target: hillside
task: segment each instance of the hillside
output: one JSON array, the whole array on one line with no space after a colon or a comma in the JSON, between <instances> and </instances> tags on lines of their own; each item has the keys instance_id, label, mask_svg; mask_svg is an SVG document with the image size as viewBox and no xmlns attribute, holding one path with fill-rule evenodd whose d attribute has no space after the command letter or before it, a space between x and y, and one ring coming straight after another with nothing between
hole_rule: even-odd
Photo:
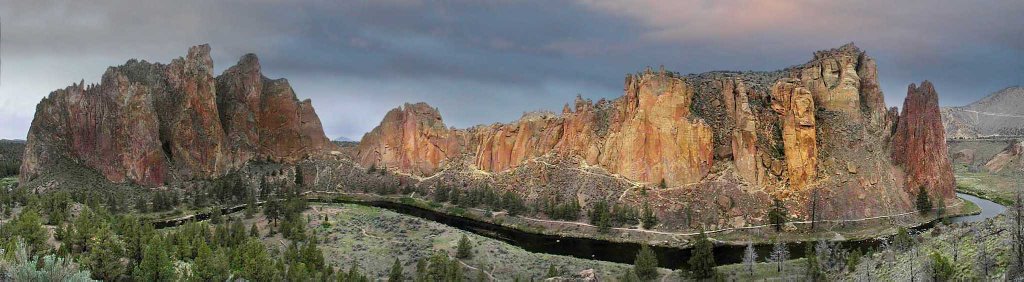
<instances>
[{"instance_id":1,"label":"hillside","mask_svg":"<svg viewBox=\"0 0 1024 282\"><path fill-rule=\"evenodd\" d=\"M1003 136L1017 136L1024 135L1024 87L1012 86L993 93L988 96L966 106L942 108L942 117L948 138L964 139L998 135Z\"/></svg>"}]
</instances>

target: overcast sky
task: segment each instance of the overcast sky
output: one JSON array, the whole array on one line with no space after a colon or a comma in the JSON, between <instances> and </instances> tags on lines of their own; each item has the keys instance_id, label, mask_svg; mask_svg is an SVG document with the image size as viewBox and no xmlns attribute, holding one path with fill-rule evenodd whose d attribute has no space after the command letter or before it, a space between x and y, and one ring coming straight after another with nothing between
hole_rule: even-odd
<instances>
[{"instance_id":1,"label":"overcast sky","mask_svg":"<svg viewBox=\"0 0 1024 282\"><path fill-rule=\"evenodd\" d=\"M718 70L774 70L808 61L815 50L830 49L852 41L875 58L888 106L900 106L908 84L927 79L935 83L942 105L963 105L1007 86L1024 84L1024 1L616 1L317 1L301 3L278 3L274 1L0 1L0 138L25 139L37 101L52 91L83 79L88 83L98 82L107 66L120 65L131 57L165 63L186 53L188 46L210 43L217 74L233 64L245 53L256 53L268 78L288 78L300 98L311 98L328 136L357 139L377 124L387 111L406 102L424 101L439 108L447 124L458 127L514 120L527 110L556 110L578 94L591 99L620 97L624 74L659 64L684 74Z\"/></svg>"}]
</instances>

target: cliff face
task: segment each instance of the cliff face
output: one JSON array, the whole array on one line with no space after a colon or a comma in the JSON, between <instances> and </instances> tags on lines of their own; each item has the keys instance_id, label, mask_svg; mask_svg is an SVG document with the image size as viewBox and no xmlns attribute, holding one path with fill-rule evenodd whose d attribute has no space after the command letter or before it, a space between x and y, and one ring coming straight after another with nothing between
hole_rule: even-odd
<instances>
[{"instance_id":1,"label":"cliff face","mask_svg":"<svg viewBox=\"0 0 1024 282\"><path fill-rule=\"evenodd\" d=\"M938 96L932 84L928 81L923 81L919 87L913 84L908 87L908 93L904 103L897 127L892 139L892 158L895 163L903 166L906 175L904 188L910 193L916 193L918 187L924 186L933 195L941 195L948 198L954 195L954 181L951 164L947 155L948 150L938 104Z\"/></svg>"},{"instance_id":2,"label":"cliff face","mask_svg":"<svg viewBox=\"0 0 1024 282\"><path fill-rule=\"evenodd\" d=\"M889 141L898 114L885 108L874 61L852 44L816 53L810 62L775 72L715 72L683 76L662 70L648 70L625 78L623 97L594 102L578 97L573 105L566 104L561 114L531 113L514 122L459 129L446 128L437 110L425 104L409 105L390 111L379 126L365 136L357 148L358 162L365 166L385 167L419 176L430 176L445 170L477 173L503 179L505 174L545 175L523 170L546 166L565 166L601 177L620 177L636 184L654 186L663 181L670 187L738 187L752 195L766 192L780 198L801 197L813 188L823 187L858 214L878 214L888 207L910 206L908 193L891 193L887 187L902 187L895 179L906 180L906 185L928 183L945 196L952 198L951 183L940 173L950 168L907 165L906 178L897 165L914 160L945 160L944 150L901 149L890 152L890 148L915 146L916 137L902 137ZM900 116L901 128L921 128L927 138L941 138L943 132L932 127L937 118L937 103L927 99L912 99L906 103L912 110ZM887 194L882 196L869 196L870 192ZM547 181L542 177L528 183Z\"/></svg>"},{"instance_id":3,"label":"cliff face","mask_svg":"<svg viewBox=\"0 0 1024 282\"><path fill-rule=\"evenodd\" d=\"M530 113L515 123L480 126L465 130L447 129L436 110L423 103L407 106L390 111L379 126L365 136L358 147L357 159L365 166L373 165L393 168L422 176L433 175L443 166L443 162L463 153L472 153L475 168L490 172L505 171L547 154L580 158L590 164L599 165L611 172L631 179L648 182L659 182L663 180L670 185L681 185L697 182L707 174L713 162L710 127L700 120L690 120L690 103L693 90L680 78L664 73L647 72L642 74L626 76L625 97L612 102L600 101L596 104L579 98L573 111L567 104L561 116L548 113Z\"/></svg>"},{"instance_id":4,"label":"cliff face","mask_svg":"<svg viewBox=\"0 0 1024 282\"><path fill-rule=\"evenodd\" d=\"M81 83L53 92L39 103L30 129L21 172L21 183L26 183L50 171L61 162L80 164L96 170L113 183L131 182L151 187L177 180L214 178L238 168L255 157L283 161L294 161L327 148L330 144L309 101L299 102L285 80L268 80L262 76L258 60L253 54L243 56L239 63L218 77L214 77L209 45L191 47L187 55L166 65L133 60L121 66L108 68L100 84L87 86Z\"/></svg>"}]
</instances>

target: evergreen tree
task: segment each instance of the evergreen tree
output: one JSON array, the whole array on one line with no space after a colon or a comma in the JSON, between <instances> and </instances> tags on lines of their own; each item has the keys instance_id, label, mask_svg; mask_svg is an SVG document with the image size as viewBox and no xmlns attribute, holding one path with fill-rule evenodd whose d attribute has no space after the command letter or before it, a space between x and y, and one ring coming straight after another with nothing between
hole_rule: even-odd
<instances>
[{"instance_id":1,"label":"evergreen tree","mask_svg":"<svg viewBox=\"0 0 1024 282\"><path fill-rule=\"evenodd\" d=\"M909 234L908 230L903 227L899 227L896 234L894 238L894 245L896 249L901 251L905 251L911 248L914 244L913 238Z\"/></svg>"},{"instance_id":2,"label":"evergreen tree","mask_svg":"<svg viewBox=\"0 0 1024 282\"><path fill-rule=\"evenodd\" d=\"M702 230L696 241L689 261L690 269L695 278L711 278L715 273L715 264L713 252L713 244Z\"/></svg>"},{"instance_id":3,"label":"evergreen tree","mask_svg":"<svg viewBox=\"0 0 1024 282\"><path fill-rule=\"evenodd\" d=\"M47 241L49 237L47 230L42 226L43 222L38 213L31 209L21 213L12 221L1 227L10 228L12 237L19 237L23 239L29 249L28 251L29 255L42 253L49 248ZM5 240L10 238L1 238Z\"/></svg>"},{"instance_id":4,"label":"evergreen tree","mask_svg":"<svg viewBox=\"0 0 1024 282\"><path fill-rule=\"evenodd\" d=\"M249 231L249 236L252 237L257 238L261 235L260 234L258 227L255 222L251 225L251 227Z\"/></svg>"},{"instance_id":5,"label":"evergreen tree","mask_svg":"<svg viewBox=\"0 0 1024 282\"><path fill-rule=\"evenodd\" d=\"M805 243L805 249L804 253L806 258L806 275L809 281L820 281L822 277L821 276L821 269L817 254L812 242L809 241Z\"/></svg>"},{"instance_id":6,"label":"evergreen tree","mask_svg":"<svg viewBox=\"0 0 1024 282\"><path fill-rule=\"evenodd\" d=\"M222 250L213 251L204 241L200 240L197 249L197 256L195 260L193 273L195 277L202 281L223 281L227 280L230 273L229 259L226 253Z\"/></svg>"},{"instance_id":7,"label":"evergreen tree","mask_svg":"<svg viewBox=\"0 0 1024 282\"><path fill-rule=\"evenodd\" d=\"M920 186L917 196L916 202L916 206L919 211L926 213L930 212L932 208L932 203L927 191L924 186Z\"/></svg>"},{"instance_id":8,"label":"evergreen tree","mask_svg":"<svg viewBox=\"0 0 1024 282\"><path fill-rule=\"evenodd\" d=\"M644 244L636 256L633 269L636 275L642 279L649 280L653 279L657 277L657 258L653 250L648 245Z\"/></svg>"},{"instance_id":9,"label":"evergreen tree","mask_svg":"<svg viewBox=\"0 0 1024 282\"><path fill-rule=\"evenodd\" d=\"M108 281L113 281L119 278L124 272L125 268L121 261L124 254L124 250L123 243L115 238L109 229L102 229L89 241L88 266L93 278Z\"/></svg>"},{"instance_id":10,"label":"evergreen tree","mask_svg":"<svg viewBox=\"0 0 1024 282\"><path fill-rule=\"evenodd\" d=\"M159 235L155 235L150 238L145 248L142 259L133 271L133 275L137 281L175 281L176 278L174 270L172 258L168 252L168 247L164 239Z\"/></svg>"},{"instance_id":11,"label":"evergreen tree","mask_svg":"<svg viewBox=\"0 0 1024 282\"><path fill-rule=\"evenodd\" d=\"M274 280L275 274L280 272L275 269L274 261L270 257L265 246L259 240L253 239L247 239L245 242L231 249L230 262L231 268L238 276L238 278L243 278L249 280Z\"/></svg>"},{"instance_id":12,"label":"evergreen tree","mask_svg":"<svg viewBox=\"0 0 1024 282\"><path fill-rule=\"evenodd\" d=\"M658 220L655 214L648 203L645 203L643 207L642 216L641 220L644 229L650 229L658 224Z\"/></svg>"},{"instance_id":13,"label":"evergreen tree","mask_svg":"<svg viewBox=\"0 0 1024 282\"><path fill-rule=\"evenodd\" d=\"M774 226L776 232L781 232L783 225L786 223L788 215L788 209L784 205L782 201L776 198L777 199L773 199L773 204L771 209L768 215L770 223Z\"/></svg>"},{"instance_id":14,"label":"evergreen tree","mask_svg":"<svg viewBox=\"0 0 1024 282\"><path fill-rule=\"evenodd\" d=\"M667 188L667 184L664 178L660 181L659 187L663 189Z\"/></svg>"},{"instance_id":15,"label":"evergreen tree","mask_svg":"<svg viewBox=\"0 0 1024 282\"><path fill-rule=\"evenodd\" d=\"M463 234L461 238L458 243L456 257L460 259L468 259L472 257L472 246L467 236Z\"/></svg>"},{"instance_id":16,"label":"evergreen tree","mask_svg":"<svg viewBox=\"0 0 1024 282\"><path fill-rule=\"evenodd\" d=\"M268 199L264 204L263 214L269 221L276 224L279 219L280 219L281 215L281 205L280 201L272 199Z\"/></svg>"},{"instance_id":17,"label":"evergreen tree","mask_svg":"<svg viewBox=\"0 0 1024 282\"><path fill-rule=\"evenodd\" d=\"M391 269L390 269L388 281L391 282L398 282L403 281L403 271L402 266L399 260L396 258L393 264Z\"/></svg>"},{"instance_id":18,"label":"evergreen tree","mask_svg":"<svg viewBox=\"0 0 1024 282\"><path fill-rule=\"evenodd\" d=\"M219 207L215 207L211 214L210 219L211 223L216 224L220 224L222 221L222 212L220 208Z\"/></svg>"},{"instance_id":19,"label":"evergreen tree","mask_svg":"<svg viewBox=\"0 0 1024 282\"><path fill-rule=\"evenodd\" d=\"M937 252L933 251L931 255L931 270L933 281L954 281L954 277L956 273L956 268L950 260L946 257L942 255Z\"/></svg>"}]
</instances>

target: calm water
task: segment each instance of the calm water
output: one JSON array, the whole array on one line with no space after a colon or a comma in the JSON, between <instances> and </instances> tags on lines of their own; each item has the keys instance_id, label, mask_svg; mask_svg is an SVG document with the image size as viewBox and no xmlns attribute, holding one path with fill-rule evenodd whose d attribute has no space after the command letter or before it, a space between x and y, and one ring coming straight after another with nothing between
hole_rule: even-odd
<instances>
[{"instance_id":1,"label":"calm water","mask_svg":"<svg viewBox=\"0 0 1024 282\"><path fill-rule=\"evenodd\" d=\"M982 210L980 214L976 215L963 216L952 218L949 220L954 223L961 222L973 222L982 220L993 217L1004 212L1006 208L1003 206L997 203L970 195L961 193L957 193L957 196L978 205Z\"/></svg>"}]
</instances>

